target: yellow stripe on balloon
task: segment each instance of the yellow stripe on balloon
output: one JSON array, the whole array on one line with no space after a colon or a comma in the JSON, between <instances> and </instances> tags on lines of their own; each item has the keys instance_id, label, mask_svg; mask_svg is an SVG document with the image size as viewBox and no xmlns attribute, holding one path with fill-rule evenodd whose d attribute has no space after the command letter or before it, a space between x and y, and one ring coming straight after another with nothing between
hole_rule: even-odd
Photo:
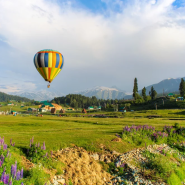
<instances>
[{"instance_id":1,"label":"yellow stripe on balloon","mask_svg":"<svg viewBox=\"0 0 185 185\"><path fill-rule=\"evenodd\" d=\"M53 79L58 75L61 70L62 69L58 69L58 70L54 76Z\"/></svg>"},{"instance_id":2,"label":"yellow stripe on balloon","mask_svg":"<svg viewBox=\"0 0 185 185\"><path fill-rule=\"evenodd\" d=\"M48 67L52 67L52 53L48 53Z\"/></svg>"},{"instance_id":3,"label":"yellow stripe on balloon","mask_svg":"<svg viewBox=\"0 0 185 185\"><path fill-rule=\"evenodd\" d=\"M52 68L51 71L50 79L54 79L53 78L57 71L57 68Z\"/></svg>"},{"instance_id":4,"label":"yellow stripe on balloon","mask_svg":"<svg viewBox=\"0 0 185 185\"><path fill-rule=\"evenodd\" d=\"M55 68L56 64L56 53L52 53L52 67Z\"/></svg>"},{"instance_id":5,"label":"yellow stripe on balloon","mask_svg":"<svg viewBox=\"0 0 185 185\"><path fill-rule=\"evenodd\" d=\"M59 64L58 68L60 69L60 68L62 64L62 56L60 54L59 57L60 61L59 59Z\"/></svg>"},{"instance_id":6,"label":"yellow stripe on balloon","mask_svg":"<svg viewBox=\"0 0 185 185\"><path fill-rule=\"evenodd\" d=\"M49 79L48 67L47 67L45 68L44 68L46 73L46 77L47 81L49 80L48 77Z\"/></svg>"}]
</instances>

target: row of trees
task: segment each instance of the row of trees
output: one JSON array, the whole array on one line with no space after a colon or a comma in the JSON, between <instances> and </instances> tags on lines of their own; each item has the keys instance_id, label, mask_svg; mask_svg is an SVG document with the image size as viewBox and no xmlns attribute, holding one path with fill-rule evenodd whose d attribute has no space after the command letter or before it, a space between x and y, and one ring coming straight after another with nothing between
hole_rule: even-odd
<instances>
[{"instance_id":1,"label":"row of trees","mask_svg":"<svg viewBox=\"0 0 185 185\"><path fill-rule=\"evenodd\" d=\"M136 103L138 102L139 103L145 101L149 101L150 99L154 100L156 98L157 94L157 93L154 88L152 85L150 92L149 90L149 94L147 97L146 93L146 89L145 86L142 90L142 92L141 96L139 95L138 90L138 85L137 78L135 78L134 81L133 93L133 97Z\"/></svg>"},{"instance_id":2,"label":"row of trees","mask_svg":"<svg viewBox=\"0 0 185 185\"><path fill-rule=\"evenodd\" d=\"M27 98L26 98L13 95L9 95L5 93L1 92L0 93L0 102L10 102L10 100L21 101L25 102L29 102L31 100Z\"/></svg>"},{"instance_id":3,"label":"row of trees","mask_svg":"<svg viewBox=\"0 0 185 185\"><path fill-rule=\"evenodd\" d=\"M92 107L99 106L106 108L114 108L114 105L120 104L120 105L124 103L124 99L120 100L110 100L98 99L94 96L90 97L88 97L78 94L69 94L69 95L61 97L54 98L51 102L54 103L60 104L64 104L64 106L68 106L66 105L76 108L88 108L90 106L94 106Z\"/></svg>"}]
</instances>

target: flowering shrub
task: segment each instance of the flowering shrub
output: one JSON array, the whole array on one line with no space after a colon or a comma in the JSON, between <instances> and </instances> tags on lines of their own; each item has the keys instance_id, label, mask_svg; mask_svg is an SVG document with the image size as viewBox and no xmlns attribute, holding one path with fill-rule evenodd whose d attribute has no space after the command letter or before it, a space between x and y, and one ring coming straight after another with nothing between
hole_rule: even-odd
<instances>
[{"instance_id":1,"label":"flowering shrub","mask_svg":"<svg viewBox=\"0 0 185 185\"><path fill-rule=\"evenodd\" d=\"M176 142L183 141L184 139L185 133L185 129L184 127L180 127L177 123L173 126L164 126L162 130L163 131L157 131L154 127L146 125L141 125L135 126L133 125L129 127L130 126L126 126L123 128L122 137L123 139L128 141L129 143L132 142L138 145L139 145L145 142L145 143L151 141L159 143L167 143L171 144Z\"/></svg>"},{"instance_id":2,"label":"flowering shrub","mask_svg":"<svg viewBox=\"0 0 185 185\"><path fill-rule=\"evenodd\" d=\"M27 151L27 156L29 160L35 163L38 163L39 160L43 160L48 157L48 153L46 151L46 146L44 141L43 145L39 145L41 144L39 143L34 144L34 138L33 138L31 139L30 140L30 146L28 150Z\"/></svg>"},{"instance_id":3,"label":"flowering shrub","mask_svg":"<svg viewBox=\"0 0 185 185\"><path fill-rule=\"evenodd\" d=\"M1 138L0 136L0 183L3 184L12 185L14 183L24 185L22 184L24 183L19 180L23 179L23 168L20 170L18 170L17 163L16 161L15 164L11 164L12 162L11 156L10 149L6 143L5 145L4 138L5 137ZM12 148L15 144L14 142L13 144L11 139L10 141L10 145Z\"/></svg>"}]
</instances>

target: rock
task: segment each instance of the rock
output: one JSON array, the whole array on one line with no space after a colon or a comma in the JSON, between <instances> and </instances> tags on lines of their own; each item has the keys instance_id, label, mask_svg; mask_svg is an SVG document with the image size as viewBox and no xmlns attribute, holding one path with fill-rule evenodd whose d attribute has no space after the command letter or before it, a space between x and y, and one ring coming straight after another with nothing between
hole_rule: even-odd
<instances>
[{"instance_id":1,"label":"rock","mask_svg":"<svg viewBox=\"0 0 185 185\"><path fill-rule=\"evenodd\" d=\"M111 163L111 162L110 158L106 158L108 159L105 159L106 164L107 163Z\"/></svg>"},{"instance_id":2,"label":"rock","mask_svg":"<svg viewBox=\"0 0 185 185\"><path fill-rule=\"evenodd\" d=\"M93 158L95 159L93 160L99 160L99 156L96 152L95 154L89 155Z\"/></svg>"},{"instance_id":3,"label":"rock","mask_svg":"<svg viewBox=\"0 0 185 185\"><path fill-rule=\"evenodd\" d=\"M119 155L121 154L115 151L112 151L112 155Z\"/></svg>"},{"instance_id":4,"label":"rock","mask_svg":"<svg viewBox=\"0 0 185 185\"><path fill-rule=\"evenodd\" d=\"M63 185L64 183L65 185L65 179L60 179L56 181L58 182L58 183Z\"/></svg>"},{"instance_id":5,"label":"rock","mask_svg":"<svg viewBox=\"0 0 185 185\"><path fill-rule=\"evenodd\" d=\"M104 161L105 156L104 155L100 155L99 158L100 161Z\"/></svg>"}]
</instances>

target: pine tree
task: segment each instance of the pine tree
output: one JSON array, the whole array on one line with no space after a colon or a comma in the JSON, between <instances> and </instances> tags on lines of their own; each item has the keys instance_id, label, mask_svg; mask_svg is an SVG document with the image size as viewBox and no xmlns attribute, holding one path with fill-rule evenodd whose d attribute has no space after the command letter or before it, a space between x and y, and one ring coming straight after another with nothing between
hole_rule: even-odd
<instances>
[{"instance_id":1,"label":"pine tree","mask_svg":"<svg viewBox=\"0 0 185 185\"><path fill-rule=\"evenodd\" d=\"M183 78L181 78L181 83L180 81L179 89L181 97L185 97L185 82Z\"/></svg>"},{"instance_id":2,"label":"pine tree","mask_svg":"<svg viewBox=\"0 0 185 185\"><path fill-rule=\"evenodd\" d=\"M137 78L134 79L134 82L133 95L135 101L137 98L138 89Z\"/></svg>"},{"instance_id":3,"label":"pine tree","mask_svg":"<svg viewBox=\"0 0 185 185\"><path fill-rule=\"evenodd\" d=\"M146 90L145 86L142 90L142 96L145 102L146 100L147 102Z\"/></svg>"},{"instance_id":4,"label":"pine tree","mask_svg":"<svg viewBox=\"0 0 185 185\"><path fill-rule=\"evenodd\" d=\"M150 95L152 100L155 99L155 98L157 94L156 90L155 92L153 85L151 88L151 92L150 90L149 95Z\"/></svg>"}]
</instances>

